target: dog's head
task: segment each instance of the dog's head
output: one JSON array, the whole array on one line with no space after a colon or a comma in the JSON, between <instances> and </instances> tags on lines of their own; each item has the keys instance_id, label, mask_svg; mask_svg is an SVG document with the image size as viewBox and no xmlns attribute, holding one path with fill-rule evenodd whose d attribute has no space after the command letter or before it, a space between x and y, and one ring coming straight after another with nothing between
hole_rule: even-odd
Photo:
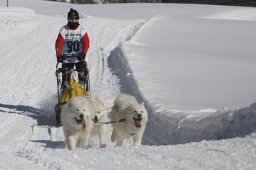
<instances>
[{"instance_id":1,"label":"dog's head","mask_svg":"<svg viewBox=\"0 0 256 170\"><path fill-rule=\"evenodd\" d=\"M106 118L107 113L107 109L106 106L105 106L103 101L99 94L96 92L87 92L86 94L86 98L87 98L90 104L91 108L93 111L92 115L90 116L92 116L92 120L94 123L98 123L107 121Z\"/></svg>"},{"instance_id":2,"label":"dog's head","mask_svg":"<svg viewBox=\"0 0 256 170\"><path fill-rule=\"evenodd\" d=\"M74 98L69 102L68 106L71 112L70 113L69 117L79 126L84 130L86 127L86 123L87 123L89 119L88 108L86 107L87 105L83 98L79 98Z\"/></svg>"},{"instance_id":3,"label":"dog's head","mask_svg":"<svg viewBox=\"0 0 256 170\"><path fill-rule=\"evenodd\" d=\"M106 118L105 114L106 116L106 111L102 110L98 110L100 111L95 112L93 119L93 122L96 123L102 122L107 121L105 120Z\"/></svg>"},{"instance_id":4,"label":"dog's head","mask_svg":"<svg viewBox=\"0 0 256 170\"><path fill-rule=\"evenodd\" d=\"M148 114L145 108L144 103L140 103L142 104L134 104L129 106L126 110L126 121L128 121L133 122L135 127L137 128L141 128L142 126L142 125L146 124L146 123L148 120Z\"/></svg>"}]
</instances>

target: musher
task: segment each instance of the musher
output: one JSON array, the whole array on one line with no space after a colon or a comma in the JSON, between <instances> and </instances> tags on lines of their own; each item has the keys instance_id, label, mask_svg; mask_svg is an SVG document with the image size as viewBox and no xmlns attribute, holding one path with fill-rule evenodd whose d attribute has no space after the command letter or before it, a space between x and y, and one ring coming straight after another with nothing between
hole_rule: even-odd
<instances>
[{"instance_id":1,"label":"musher","mask_svg":"<svg viewBox=\"0 0 256 170\"><path fill-rule=\"evenodd\" d=\"M87 52L89 48L89 39L87 31L84 27L79 24L79 13L75 10L71 8L67 15L67 17L68 23L61 28L56 41L55 46L57 61L62 63L62 68L66 68L69 70L74 68L74 65L79 72L78 76L79 84L83 85L87 82L85 82L85 77L87 76L88 72L87 63L85 59ZM66 76L64 73L62 76L62 89L64 86L66 81ZM69 59L64 57L67 56L76 56L78 57L69 58ZM70 74L67 75L68 81L70 78Z\"/></svg>"}]
</instances>

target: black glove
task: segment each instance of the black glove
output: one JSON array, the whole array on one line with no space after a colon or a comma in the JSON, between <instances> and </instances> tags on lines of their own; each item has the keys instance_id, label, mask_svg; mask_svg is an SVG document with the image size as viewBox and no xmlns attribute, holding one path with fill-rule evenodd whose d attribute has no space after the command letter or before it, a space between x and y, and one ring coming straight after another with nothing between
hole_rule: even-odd
<instances>
[{"instance_id":1,"label":"black glove","mask_svg":"<svg viewBox=\"0 0 256 170\"><path fill-rule=\"evenodd\" d=\"M63 62L63 60L62 56L57 56L57 62L61 62L59 63Z\"/></svg>"},{"instance_id":2,"label":"black glove","mask_svg":"<svg viewBox=\"0 0 256 170\"><path fill-rule=\"evenodd\" d=\"M84 61L86 56L86 54L84 53L80 53L78 56L78 60L80 61Z\"/></svg>"}]
</instances>

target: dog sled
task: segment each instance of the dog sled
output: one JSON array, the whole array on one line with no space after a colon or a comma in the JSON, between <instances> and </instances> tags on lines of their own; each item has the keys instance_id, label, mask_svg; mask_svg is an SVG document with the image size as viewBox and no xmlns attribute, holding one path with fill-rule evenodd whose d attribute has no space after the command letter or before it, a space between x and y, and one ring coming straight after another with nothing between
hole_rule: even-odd
<instances>
[{"instance_id":1,"label":"dog sled","mask_svg":"<svg viewBox=\"0 0 256 170\"><path fill-rule=\"evenodd\" d=\"M55 106L55 113L56 123L57 125L61 125L61 110L64 104L68 102L72 97L81 96L85 96L86 92L90 90L90 86L89 71L86 76L79 71L81 70L75 69L77 68L73 69L61 68L62 62L57 62L56 67L57 88L57 103ZM62 57L66 60L71 60L78 57L78 56L73 55L71 56L64 56ZM84 79L83 84L78 83L78 75L79 75L85 78ZM62 78L64 78L65 82L62 82ZM82 62L84 61L79 61Z\"/></svg>"}]
</instances>

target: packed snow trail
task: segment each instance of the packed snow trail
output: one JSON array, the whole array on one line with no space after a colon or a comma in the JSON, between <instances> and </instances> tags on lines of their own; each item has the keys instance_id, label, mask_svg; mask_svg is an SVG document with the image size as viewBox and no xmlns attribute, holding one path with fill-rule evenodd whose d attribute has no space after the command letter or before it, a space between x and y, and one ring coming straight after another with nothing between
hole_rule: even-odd
<instances>
[{"instance_id":1,"label":"packed snow trail","mask_svg":"<svg viewBox=\"0 0 256 170\"><path fill-rule=\"evenodd\" d=\"M0 58L0 62L6 65L0 68L1 76L5 83L1 86L1 90L6 92L0 94L1 100L0 106L1 118L1 145L5 146L1 149L6 153L10 151L17 156L18 161L26 164L31 161L35 163L39 160L33 156L40 155L47 148L55 149L64 147L62 128L55 127L54 106L56 103L56 88L55 67L56 61L54 47L55 40L58 34L60 27L66 23L66 17L60 17L38 16L31 10L19 8L10 9L1 8L2 23L1 32L13 32L7 40L7 36L1 38L1 44L12 44L3 49L4 56ZM121 22L117 20L112 20L95 18L88 16L81 17L81 23L85 23L89 33L91 41L91 47L87 55L91 78L91 85L92 89L100 92L106 100L109 107L119 92L119 86L117 78L111 74L108 67L107 58L113 49L124 42L140 28L144 21L127 21ZM37 168L49 168L58 169L58 163L53 163L48 165L49 160L54 158L47 158L42 163L38 163ZM34 155L29 155L33 153L37 153Z\"/></svg>"}]
</instances>

